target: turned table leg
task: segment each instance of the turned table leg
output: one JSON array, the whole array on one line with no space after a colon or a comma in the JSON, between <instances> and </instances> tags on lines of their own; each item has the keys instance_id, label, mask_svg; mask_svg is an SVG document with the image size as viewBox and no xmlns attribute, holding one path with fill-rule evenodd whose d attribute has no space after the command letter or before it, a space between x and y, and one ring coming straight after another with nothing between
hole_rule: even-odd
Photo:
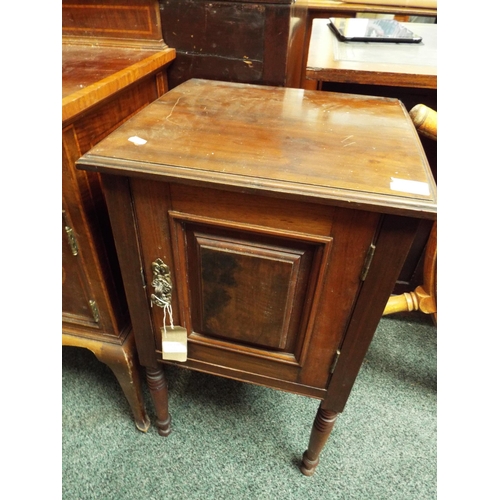
<instances>
[{"instance_id":1,"label":"turned table leg","mask_svg":"<svg viewBox=\"0 0 500 500\"><path fill-rule=\"evenodd\" d=\"M324 409L320 406L316 415L310 437L308 449L304 452L300 469L303 474L307 476L312 476L319 462L319 456L332 430L338 416L337 412Z\"/></svg>"},{"instance_id":2,"label":"turned table leg","mask_svg":"<svg viewBox=\"0 0 500 500\"><path fill-rule=\"evenodd\" d=\"M147 383L151 393L157 416L157 426L159 435L167 437L171 432L171 417L168 410L168 388L166 379L162 367L154 368L146 367Z\"/></svg>"}]
</instances>

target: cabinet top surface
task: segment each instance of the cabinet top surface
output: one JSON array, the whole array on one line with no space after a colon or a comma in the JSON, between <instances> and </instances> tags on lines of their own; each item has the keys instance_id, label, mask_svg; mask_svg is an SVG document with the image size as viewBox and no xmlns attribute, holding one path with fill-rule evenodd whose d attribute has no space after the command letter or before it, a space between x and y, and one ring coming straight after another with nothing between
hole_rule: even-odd
<instances>
[{"instance_id":1,"label":"cabinet top surface","mask_svg":"<svg viewBox=\"0 0 500 500\"><path fill-rule=\"evenodd\" d=\"M387 211L434 219L436 211L436 186L418 135L407 112L399 101L395 99L192 79L170 91L126 122L80 159L79 168L109 173L200 184L226 189L268 192L281 196L297 197L329 204L341 202L366 208L382 207Z\"/></svg>"},{"instance_id":2,"label":"cabinet top surface","mask_svg":"<svg viewBox=\"0 0 500 500\"><path fill-rule=\"evenodd\" d=\"M175 58L175 50L168 48L161 50L142 49L121 47L106 47L83 45L71 45L62 43L62 104L63 122L122 89L170 62Z\"/></svg>"},{"instance_id":3,"label":"cabinet top surface","mask_svg":"<svg viewBox=\"0 0 500 500\"><path fill-rule=\"evenodd\" d=\"M63 44L62 49L62 97L64 98L82 89L98 82L118 72L127 68L151 55L151 51L144 51L128 48L91 47L79 45L72 46Z\"/></svg>"}]
</instances>

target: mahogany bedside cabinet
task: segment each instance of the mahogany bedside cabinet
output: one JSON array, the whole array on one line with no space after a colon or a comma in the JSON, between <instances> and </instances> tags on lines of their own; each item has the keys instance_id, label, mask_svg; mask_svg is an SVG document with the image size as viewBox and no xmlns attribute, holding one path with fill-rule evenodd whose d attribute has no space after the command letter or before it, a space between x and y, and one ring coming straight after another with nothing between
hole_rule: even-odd
<instances>
[{"instance_id":1,"label":"mahogany bedside cabinet","mask_svg":"<svg viewBox=\"0 0 500 500\"><path fill-rule=\"evenodd\" d=\"M94 173L78 171L74 163L80 156L132 115L167 91L166 67L175 57L175 50L166 46L162 39L159 21L159 8L155 0L113 0L101 5L82 0L67 1L63 0L62 82L62 269L63 273L62 294L62 345L89 349L113 371L130 405L137 428L146 432L150 423L144 408L137 357L126 300L99 175Z\"/></svg>"},{"instance_id":2,"label":"mahogany bedside cabinet","mask_svg":"<svg viewBox=\"0 0 500 500\"><path fill-rule=\"evenodd\" d=\"M138 113L77 161L77 168L101 173L141 364L146 368L148 383L154 401L159 433L170 434L167 386L161 363L176 363L187 368L308 396L321 400L301 467L303 474L312 475L338 414L342 412L421 218L436 219L436 187L417 134L409 116L399 100L192 79L181 84Z\"/></svg>"}]
</instances>

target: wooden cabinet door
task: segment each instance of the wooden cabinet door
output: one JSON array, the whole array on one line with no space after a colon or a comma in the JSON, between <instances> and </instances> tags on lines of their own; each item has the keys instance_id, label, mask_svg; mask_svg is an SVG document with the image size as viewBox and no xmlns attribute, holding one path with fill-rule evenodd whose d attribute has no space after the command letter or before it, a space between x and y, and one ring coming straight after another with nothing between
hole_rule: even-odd
<instances>
[{"instance_id":1,"label":"wooden cabinet door","mask_svg":"<svg viewBox=\"0 0 500 500\"><path fill-rule=\"evenodd\" d=\"M63 209L63 215L62 228L63 234L62 243L62 300L63 322L66 322L90 328L98 328L98 319L96 315L97 307L88 285L88 281L80 254L80 249L73 225L68 215L67 211Z\"/></svg>"},{"instance_id":2,"label":"wooden cabinet door","mask_svg":"<svg viewBox=\"0 0 500 500\"><path fill-rule=\"evenodd\" d=\"M97 209L91 185L99 182L97 174L77 171L73 165L81 154L74 128L70 126L63 130L62 160L63 222L63 257L62 313L63 332L98 339L105 335L108 340L118 342L121 335L125 333L126 306L119 307L121 302L114 299L112 286L115 282L103 264L106 260L107 254L103 249L99 239L94 236L99 233L98 219L106 215L102 208ZM73 241L73 248L69 239Z\"/></svg>"},{"instance_id":3,"label":"wooden cabinet door","mask_svg":"<svg viewBox=\"0 0 500 500\"><path fill-rule=\"evenodd\" d=\"M172 302L174 323L183 325L188 331L188 367L320 398L324 396L336 354L343 337L361 282L363 265L378 224L379 214L259 196L158 182L132 179L131 183L148 292L154 293L152 263L159 259L169 268L173 285ZM156 350L161 351L161 327L169 324L168 314L160 307L152 306Z\"/></svg>"}]
</instances>

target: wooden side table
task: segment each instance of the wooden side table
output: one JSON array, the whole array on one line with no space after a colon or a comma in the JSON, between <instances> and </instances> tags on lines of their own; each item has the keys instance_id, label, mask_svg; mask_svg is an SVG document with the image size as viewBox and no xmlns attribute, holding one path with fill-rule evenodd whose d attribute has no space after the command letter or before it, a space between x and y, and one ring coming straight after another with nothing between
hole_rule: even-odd
<instances>
[{"instance_id":1,"label":"wooden side table","mask_svg":"<svg viewBox=\"0 0 500 500\"><path fill-rule=\"evenodd\" d=\"M168 90L166 68L175 57L175 50L164 46L158 26L154 29L155 0L142 0L132 3L113 1L99 7L89 2L63 2L63 30L62 61L62 288L62 345L87 348L112 369L131 407L137 428L145 432L151 424L144 408L134 339L103 193L100 176L96 173L76 171L75 164L77 159L124 121ZM146 26L142 32L136 29L134 37L149 35L150 40L130 40L124 27L120 33L119 26L128 25L129 15ZM116 20L113 26L98 26L103 19ZM103 32L122 37L118 40L101 37Z\"/></svg>"},{"instance_id":2,"label":"wooden side table","mask_svg":"<svg viewBox=\"0 0 500 500\"><path fill-rule=\"evenodd\" d=\"M301 74L300 87L303 88L315 89L311 81L306 80L306 71L307 61L312 33L312 25L315 19L327 19L331 17L356 17L357 14L366 15L380 14L387 15L393 15L395 19L401 22L407 22L411 16L420 16L437 18L437 8L433 7L412 7L400 5L394 5L380 4L376 2L352 2L332 0L296 0L297 5L302 5L306 7L307 11L305 26L304 42L301 61Z\"/></svg>"},{"instance_id":3,"label":"wooden side table","mask_svg":"<svg viewBox=\"0 0 500 500\"><path fill-rule=\"evenodd\" d=\"M162 327L169 336L168 303L176 329L186 328L188 346L187 361L177 363L187 368L316 398L321 401L300 470L308 476L314 473L322 449L339 413L343 410L386 303L415 234L420 218L436 218L436 187L419 139L408 115L398 100L190 79L139 112L80 159L77 168L101 173L141 363L145 365L162 435L170 433L167 386L162 369L163 356Z\"/></svg>"},{"instance_id":4,"label":"wooden side table","mask_svg":"<svg viewBox=\"0 0 500 500\"><path fill-rule=\"evenodd\" d=\"M315 82L315 88L321 89L321 82L333 82L366 85L398 87L408 87L416 89L437 89L437 25L421 23L401 23L423 38L422 42L414 44L343 42L336 37L328 26L329 20L316 18L313 22L306 69L306 78Z\"/></svg>"}]
</instances>

